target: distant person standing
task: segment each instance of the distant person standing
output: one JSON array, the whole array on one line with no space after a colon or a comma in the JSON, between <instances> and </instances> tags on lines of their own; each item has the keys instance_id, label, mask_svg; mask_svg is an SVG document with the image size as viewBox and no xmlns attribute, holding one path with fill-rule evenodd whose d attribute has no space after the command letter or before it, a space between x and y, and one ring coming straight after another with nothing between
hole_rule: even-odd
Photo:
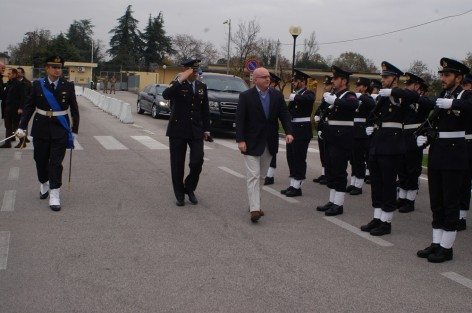
<instances>
[{"instance_id":1,"label":"distant person standing","mask_svg":"<svg viewBox=\"0 0 472 313\"><path fill-rule=\"evenodd\" d=\"M32 89L32 83L25 76L25 72L23 68L21 67L17 67L18 73L18 79L23 85L25 95L28 97L30 96ZM14 147L16 148L22 148L26 147L26 143L29 143L30 141L26 135L23 139L20 139L20 141L17 146ZM20 105L20 109L19 114L23 113L25 102L21 104ZM27 135L27 131L26 129L26 133Z\"/></svg>"},{"instance_id":2,"label":"distant person standing","mask_svg":"<svg viewBox=\"0 0 472 313\"><path fill-rule=\"evenodd\" d=\"M106 75L103 79L103 93L107 94L108 92L108 76Z\"/></svg>"},{"instance_id":3,"label":"distant person standing","mask_svg":"<svg viewBox=\"0 0 472 313\"><path fill-rule=\"evenodd\" d=\"M0 98L1 116L2 120L4 117L4 93L5 85L3 81L3 77L5 70L5 66L1 61L0 64Z\"/></svg>"},{"instance_id":4,"label":"distant person standing","mask_svg":"<svg viewBox=\"0 0 472 313\"><path fill-rule=\"evenodd\" d=\"M265 178L264 185L270 185L274 184L275 180L274 176L276 167L277 159L277 155L274 155L271 160L271 162ZM273 73L269 71L270 77L270 87L276 89L280 90L280 84L281 78Z\"/></svg>"},{"instance_id":5,"label":"distant person standing","mask_svg":"<svg viewBox=\"0 0 472 313\"><path fill-rule=\"evenodd\" d=\"M113 91L113 94L116 94L116 79L114 75L112 75L112 77L110 79L110 95Z\"/></svg>"}]
</instances>

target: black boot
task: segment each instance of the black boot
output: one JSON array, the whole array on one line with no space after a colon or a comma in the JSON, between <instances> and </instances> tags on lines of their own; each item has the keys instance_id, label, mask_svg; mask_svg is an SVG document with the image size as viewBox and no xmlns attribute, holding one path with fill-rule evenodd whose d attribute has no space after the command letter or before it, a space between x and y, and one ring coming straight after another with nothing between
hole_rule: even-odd
<instances>
[{"instance_id":1,"label":"black boot","mask_svg":"<svg viewBox=\"0 0 472 313\"><path fill-rule=\"evenodd\" d=\"M414 211L414 203L416 202L406 199L404 199L403 205L398 209L400 213L408 213Z\"/></svg>"},{"instance_id":2,"label":"black boot","mask_svg":"<svg viewBox=\"0 0 472 313\"><path fill-rule=\"evenodd\" d=\"M361 195L362 193L362 188L355 187L348 193L351 195Z\"/></svg>"},{"instance_id":3,"label":"black boot","mask_svg":"<svg viewBox=\"0 0 472 313\"><path fill-rule=\"evenodd\" d=\"M454 259L453 258L453 248L447 249L440 246L439 247L439 248L435 250L435 252L431 254L427 257L428 261L434 263L440 263Z\"/></svg>"},{"instance_id":4,"label":"black boot","mask_svg":"<svg viewBox=\"0 0 472 313\"><path fill-rule=\"evenodd\" d=\"M373 229L379 226L381 222L380 219L374 218L368 224L360 226L361 231L368 232L369 232Z\"/></svg>"},{"instance_id":5,"label":"black boot","mask_svg":"<svg viewBox=\"0 0 472 313\"><path fill-rule=\"evenodd\" d=\"M324 205L320 206L317 207L316 210L319 211L323 212L329 210L333 205L334 207L334 203L330 202L329 202Z\"/></svg>"},{"instance_id":6,"label":"black boot","mask_svg":"<svg viewBox=\"0 0 472 313\"><path fill-rule=\"evenodd\" d=\"M381 236L392 233L391 232L391 223L385 222L381 222L379 226L371 230L370 233L373 236Z\"/></svg>"},{"instance_id":7,"label":"black boot","mask_svg":"<svg viewBox=\"0 0 472 313\"><path fill-rule=\"evenodd\" d=\"M313 182L320 183L321 180L325 179L325 175L321 175L318 177L313 179Z\"/></svg>"},{"instance_id":8,"label":"black boot","mask_svg":"<svg viewBox=\"0 0 472 313\"><path fill-rule=\"evenodd\" d=\"M356 187L354 185L350 185L346 187L346 192L349 193L351 192L349 191L351 191Z\"/></svg>"},{"instance_id":9,"label":"black boot","mask_svg":"<svg viewBox=\"0 0 472 313\"><path fill-rule=\"evenodd\" d=\"M343 214L343 206L341 206L333 204L329 209L325 211L325 215L328 216L334 216L338 215Z\"/></svg>"},{"instance_id":10,"label":"black boot","mask_svg":"<svg viewBox=\"0 0 472 313\"><path fill-rule=\"evenodd\" d=\"M434 253L435 253L436 250L439 249L440 245L436 243L432 243L432 244L424 249L417 251L417 256L421 258L428 258L428 256Z\"/></svg>"},{"instance_id":11,"label":"black boot","mask_svg":"<svg viewBox=\"0 0 472 313\"><path fill-rule=\"evenodd\" d=\"M264 185L270 185L274 184L274 177L265 177Z\"/></svg>"},{"instance_id":12,"label":"black boot","mask_svg":"<svg viewBox=\"0 0 472 313\"><path fill-rule=\"evenodd\" d=\"M281 194L285 195L288 191L294 189L294 187L290 186L289 187L280 191L281 193Z\"/></svg>"},{"instance_id":13,"label":"black boot","mask_svg":"<svg viewBox=\"0 0 472 313\"><path fill-rule=\"evenodd\" d=\"M457 231L461 231L466 230L466 219L461 218L460 220L459 218L459 222L457 226Z\"/></svg>"},{"instance_id":14,"label":"black boot","mask_svg":"<svg viewBox=\"0 0 472 313\"><path fill-rule=\"evenodd\" d=\"M301 188L298 189L293 187L291 189L286 191L285 196L290 197L302 196L302 192Z\"/></svg>"},{"instance_id":15,"label":"black boot","mask_svg":"<svg viewBox=\"0 0 472 313\"><path fill-rule=\"evenodd\" d=\"M396 205L397 209L401 208L404 204L406 200L405 198L398 198L396 201Z\"/></svg>"}]
</instances>

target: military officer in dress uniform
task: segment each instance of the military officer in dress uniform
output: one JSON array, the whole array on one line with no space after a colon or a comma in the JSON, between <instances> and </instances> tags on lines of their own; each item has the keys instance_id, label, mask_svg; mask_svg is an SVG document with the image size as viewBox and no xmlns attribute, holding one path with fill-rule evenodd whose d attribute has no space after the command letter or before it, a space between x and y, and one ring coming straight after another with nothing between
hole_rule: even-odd
<instances>
[{"instance_id":1,"label":"military officer in dress uniform","mask_svg":"<svg viewBox=\"0 0 472 313\"><path fill-rule=\"evenodd\" d=\"M171 170L173 187L177 206L185 206L184 195L187 194L190 202L197 205L198 201L194 193L197 186L202 169L204 153L204 147L203 140L207 141L211 141L210 130L209 107L207 90L207 86L197 79L198 71L201 61L196 59L192 59L181 64L186 69L178 75L168 88L164 90L163 95L164 99L171 101L171 113L166 134L169 138ZM190 148L190 158L189 165L190 171L184 181L184 171L187 146Z\"/></svg>"},{"instance_id":2,"label":"military officer in dress uniform","mask_svg":"<svg viewBox=\"0 0 472 313\"><path fill-rule=\"evenodd\" d=\"M276 166L277 157L275 153L272 157L270 165L267 174L265 178L264 185L271 185L275 183L274 177ZM280 84L281 78L273 73L269 71L270 79L270 88L278 89L280 92Z\"/></svg>"},{"instance_id":3,"label":"military officer in dress uniform","mask_svg":"<svg viewBox=\"0 0 472 313\"><path fill-rule=\"evenodd\" d=\"M465 75L469 73L469 68L460 62L447 58L441 58L440 63L442 68L439 72L441 77L443 90L436 102L436 109L430 117L433 129L436 135L428 137L423 135L417 137L417 146L423 146L428 143L430 144L428 159L428 178L430 201L433 218L432 224L433 232L433 240L431 245L424 249L417 252L418 257L427 258L429 262L438 263L453 259L453 246L456 236L460 217L461 195L464 191L464 180L470 167L467 152L466 133L472 129L472 92L462 90L461 83Z\"/></svg>"},{"instance_id":4,"label":"military officer in dress uniform","mask_svg":"<svg viewBox=\"0 0 472 313\"><path fill-rule=\"evenodd\" d=\"M374 100L375 101L378 96L379 91L382 87L381 81L377 79L371 79L370 90L370 95ZM368 166L368 161L367 163L364 182L367 184L371 184L370 173Z\"/></svg>"},{"instance_id":5,"label":"military officer in dress uniform","mask_svg":"<svg viewBox=\"0 0 472 313\"><path fill-rule=\"evenodd\" d=\"M414 211L414 206L419 187L419 177L421 174L422 168L423 150L417 146L415 132L426 119L430 113L434 106L434 102L422 95L425 84L424 80L416 75L407 72L405 75L406 79L405 83L406 87L403 89L394 87L391 91L391 95L396 98L400 98L404 109L404 119L403 132L405 147L406 151L402 158L398 174L399 184L397 205L400 213L406 213Z\"/></svg>"},{"instance_id":6,"label":"military officer in dress uniform","mask_svg":"<svg viewBox=\"0 0 472 313\"><path fill-rule=\"evenodd\" d=\"M49 195L49 205L52 211L57 211L61 210L60 197L60 190L62 183L62 163L67 148L74 149L74 134L78 134L79 122L79 112L75 92L74 84L61 77L64 60L59 56L53 56L46 59L45 66L47 77L34 81L30 97L28 98L21 117L19 127L15 133L20 139L26 136L25 131L31 116L35 113L31 134L33 138L34 158L36 164L38 179L40 183L40 199L46 199ZM72 120L72 128L68 114L69 108Z\"/></svg>"},{"instance_id":7,"label":"military officer in dress uniform","mask_svg":"<svg viewBox=\"0 0 472 313\"><path fill-rule=\"evenodd\" d=\"M393 212L397 209L396 198L397 194L396 181L400 164L401 158L405 151L402 132L404 111L400 98L392 97L391 90L398 85L399 78L403 75L403 72L393 65L385 61L381 64L382 70L381 75L382 87L376 100L376 105L367 121L366 132L368 136L372 135L369 154L369 166L371 178L372 201L372 205L374 209L374 218L368 224L361 226L361 230L368 232L374 236L380 236L391 233L391 223L393 216Z\"/></svg>"},{"instance_id":8,"label":"military officer in dress uniform","mask_svg":"<svg viewBox=\"0 0 472 313\"><path fill-rule=\"evenodd\" d=\"M351 165L352 169L350 186L347 187L346 191L351 195L358 195L362 194L362 189L364 182L366 170L366 163L368 160L370 140L365 131L365 126L366 120L375 105L375 102L368 92L370 89L370 79L363 77L359 77L356 82L356 94L359 103L355 111L354 118L354 141L352 153Z\"/></svg>"},{"instance_id":9,"label":"military officer in dress uniform","mask_svg":"<svg viewBox=\"0 0 472 313\"><path fill-rule=\"evenodd\" d=\"M320 158L322 168L322 172L320 176L313 179L313 182L317 182L323 185L327 184L327 181L325 173L325 142L321 136L317 136L318 146L319 146ZM322 99L321 103L315 112L314 120L317 124L317 129L316 129L319 134L322 130L325 121L321 121L321 118L325 115L327 111L326 111L329 106L326 102ZM331 76L326 75L323 83L324 85L324 92L331 93L333 89L332 80Z\"/></svg>"},{"instance_id":10,"label":"military officer in dress uniform","mask_svg":"<svg viewBox=\"0 0 472 313\"><path fill-rule=\"evenodd\" d=\"M358 106L358 101L355 93L348 90L349 77L351 73L333 65L332 72L333 93L325 93L323 98L329 104L326 124L321 132L321 136L326 140L325 146L326 150L325 154L327 185L330 190L329 202L322 206L317 207L317 211L324 211L326 216L335 216L343 213L343 207L347 183L347 166L351 155L353 140L353 128L354 124L353 120L355 111Z\"/></svg>"},{"instance_id":11,"label":"military officer in dress uniform","mask_svg":"<svg viewBox=\"0 0 472 313\"><path fill-rule=\"evenodd\" d=\"M295 68L292 80L292 85L293 91L289 98L288 110L291 116L291 123L294 139L292 143L287 143L286 148L286 153L290 176L290 186L286 189L280 192L288 197L302 196L301 186L306 177L306 171L307 165L306 160L309 143L313 135L313 131L311 123L311 116L315 99L315 94L306 87L309 75Z\"/></svg>"}]
</instances>

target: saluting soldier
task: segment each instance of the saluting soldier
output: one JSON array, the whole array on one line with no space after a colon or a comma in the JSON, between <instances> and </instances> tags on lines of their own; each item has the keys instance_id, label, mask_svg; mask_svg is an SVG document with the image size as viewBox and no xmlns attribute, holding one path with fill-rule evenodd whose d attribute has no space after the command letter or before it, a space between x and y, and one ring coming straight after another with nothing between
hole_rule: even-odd
<instances>
[{"instance_id":1,"label":"saluting soldier","mask_svg":"<svg viewBox=\"0 0 472 313\"><path fill-rule=\"evenodd\" d=\"M38 179L40 183L40 199L46 199L49 195L49 205L51 210L56 211L61 210L60 197L60 190L62 183L62 164L67 148L74 149L74 134L78 134L79 122L79 112L75 92L74 84L61 77L64 60L59 56L53 56L46 59L45 66L47 77L34 81L31 94L24 108L18 129L15 133L20 139L26 136L25 131L32 115L36 112L31 131L33 139L34 157L36 164ZM70 122L68 112L69 108L72 120L72 128Z\"/></svg>"},{"instance_id":2,"label":"saluting soldier","mask_svg":"<svg viewBox=\"0 0 472 313\"><path fill-rule=\"evenodd\" d=\"M177 206L181 206L185 205L184 197L187 193L190 202L194 205L198 203L195 193L204 160L204 147L203 140L211 141L210 131L209 106L207 90L207 86L202 82L197 79L198 71L201 61L197 59L193 59L180 64L185 68L163 93L164 99L171 101L171 113L166 134L169 138L171 170L173 187ZM184 181L184 171L187 146L190 148L189 172Z\"/></svg>"},{"instance_id":3,"label":"saluting soldier","mask_svg":"<svg viewBox=\"0 0 472 313\"><path fill-rule=\"evenodd\" d=\"M292 87L294 91L290 94L288 108L291 118L291 123L294 139L291 143L287 143L286 148L286 155L289 168L290 186L286 189L280 192L288 197L294 197L302 195L301 185L306 178L306 173L307 165L306 160L308 148L310 141L313 136L313 131L311 123L311 116L315 99L315 94L306 87L309 75L295 68L292 80Z\"/></svg>"},{"instance_id":4,"label":"saluting soldier","mask_svg":"<svg viewBox=\"0 0 472 313\"><path fill-rule=\"evenodd\" d=\"M375 105L374 99L369 95L370 85L370 79L363 77L359 77L356 82L356 95L358 98L358 105L355 111L354 118L354 141L352 153L351 165L352 169L350 186L347 187L346 191L351 195L358 195L362 194L362 189L364 182L366 171L366 164L368 160L370 140L365 131L366 124L366 120Z\"/></svg>"},{"instance_id":5,"label":"saluting soldier","mask_svg":"<svg viewBox=\"0 0 472 313\"><path fill-rule=\"evenodd\" d=\"M398 175L399 180L398 199L397 204L400 213L406 213L414 211L414 206L419 187L419 177L422 171L423 150L417 146L415 132L426 119L430 113L434 106L434 102L426 97L421 95L425 85L425 81L416 75L407 72L405 75L406 79L405 83L406 87L404 89L400 88L393 88L390 95L401 99L404 110L404 118L403 133L406 151L401 160Z\"/></svg>"},{"instance_id":6,"label":"saluting soldier","mask_svg":"<svg viewBox=\"0 0 472 313\"><path fill-rule=\"evenodd\" d=\"M393 65L385 61L381 63L382 70L381 75L382 88L376 100L376 105L367 121L366 134L372 136L369 153L369 168L371 177L372 205L374 209L374 217L368 224L361 226L361 230L368 232L374 236L380 236L391 233L391 222L393 217L393 213L397 207L396 200L397 194L396 181L400 164L401 158L405 151L404 142L402 132L404 111L401 103L401 99L391 95L392 88L397 87L399 79L404 73Z\"/></svg>"},{"instance_id":7,"label":"saluting soldier","mask_svg":"<svg viewBox=\"0 0 472 313\"><path fill-rule=\"evenodd\" d=\"M321 175L313 179L313 182L316 182L326 186L327 180L325 173L325 142L323 138L319 134L317 137L319 149L320 160L322 169ZM314 119L317 124L317 128L316 129L318 134L322 132L323 126L325 121L321 121L321 119L324 115L329 105L323 98L321 103L318 107L315 113ZM324 85L324 92L331 93L333 89L332 80L331 76L326 75L323 83Z\"/></svg>"},{"instance_id":8,"label":"saluting soldier","mask_svg":"<svg viewBox=\"0 0 472 313\"><path fill-rule=\"evenodd\" d=\"M277 158L277 154L273 154L268 171L264 181L264 185L270 185L274 184L275 180L274 177L276 166ZM270 79L270 88L277 89L280 91L280 84L281 78L273 73L269 71Z\"/></svg>"},{"instance_id":9,"label":"saluting soldier","mask_svg":"<svg viewBox=\"0 0 472 313\"><path fill-rule=\"evenodd\" d=\"M317 211L324 211L326 216L335 216L343 213L343 207L347 183L347 166L351 155L353 140L354 113L358 105L357 97L354 93L348 90L348 84L351 73L333 65L332 72L333 93L325 93L323 98L329 105L328 109L327 122L321 133L325 141L326 152L325 155L327 180L327 185L330 189L329 202L322 206L317 207Z\"/></svg>"},{"instance_id":10,"label":"saluting soldier","mask_svg":"<svg viewBox=\"0 0 472 313\"><path fill-rule=\"evenodd\" d=\"M460 216L461 193L470 192L470 187L466 192L463 188L465 178L469 169L469 164L465 134L471 130L472 124L472 92L462 90L461 83L465 75L469 73L469 68L460 62L447 58L441 58L440 63L442 68L439 72L441 77L443 90L436 102L435 114L430 117L433 128L437 135L433 138L421 135L417 137L417 146L424 146L426 142L430 144L428 159L428 180L430 200L433 219L432 223L433 233L433 240L431 245L424 249L417 252L418 257L427 258L429 262L438 263L453 259L453 245L456 237Z\"/></svg>"}]
</instances>

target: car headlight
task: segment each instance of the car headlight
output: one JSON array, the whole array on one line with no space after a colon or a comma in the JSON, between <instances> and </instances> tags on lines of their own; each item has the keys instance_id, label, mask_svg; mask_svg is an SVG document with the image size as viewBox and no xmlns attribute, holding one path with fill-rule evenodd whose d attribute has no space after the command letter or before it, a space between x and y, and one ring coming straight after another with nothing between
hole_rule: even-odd
<instances>
[{"instance_id":1,"label":"car headlight","mask_svg":"<svg viewBox=\"0 0 472 313\"><path fill-rule=\"evenodd\" d=\"M211 111L217 111L218 113L219 109L219 103L216 101L209 101L209 107Z\"/></svg>"},{"instance_id":2,"label":"car headlight","mask_svg":"<svg viewBox=\"0 0 472 313\"><path fill-rule=\"evenodd\" d=\"M159 105L163 107L168 107L168 102L160 101L159 100Z\"/></svg>"}]
</instances>

